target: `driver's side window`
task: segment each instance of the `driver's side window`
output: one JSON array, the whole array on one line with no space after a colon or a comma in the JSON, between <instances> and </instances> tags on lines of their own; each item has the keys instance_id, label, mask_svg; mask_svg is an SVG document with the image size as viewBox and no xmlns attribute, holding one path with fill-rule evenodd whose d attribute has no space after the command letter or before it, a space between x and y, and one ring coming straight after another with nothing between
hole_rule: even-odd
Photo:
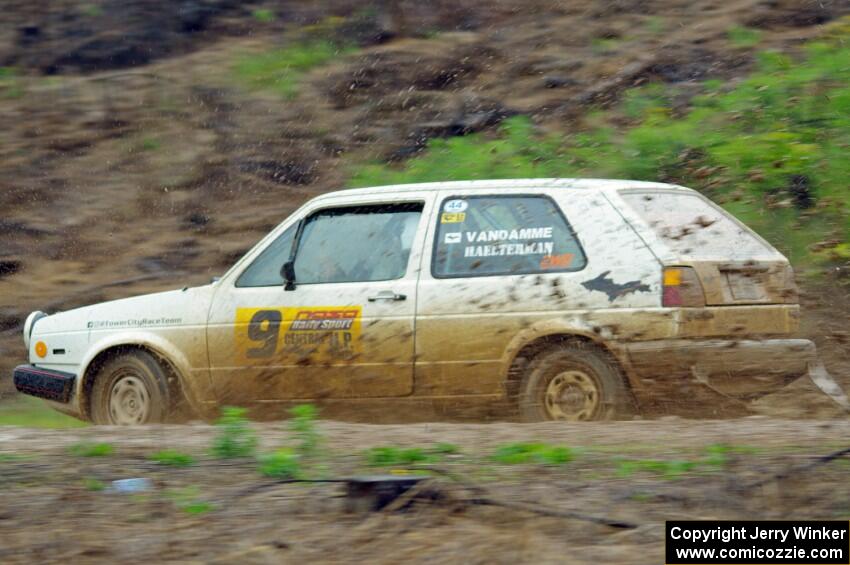
<instances>
[{"instance_id":1,"label":"driver's side window","mask_svg":"<svg viewBox=\"0 0 850 565\"><path fill-rule=\"evenodd\" d=\"M406 273L411 250L423 207L420 202L388 205L356 206L322 210L307 218L298 246L295 262L295 280L299 284L382 281L402 278Z\"/></svg>"}]
</instances>

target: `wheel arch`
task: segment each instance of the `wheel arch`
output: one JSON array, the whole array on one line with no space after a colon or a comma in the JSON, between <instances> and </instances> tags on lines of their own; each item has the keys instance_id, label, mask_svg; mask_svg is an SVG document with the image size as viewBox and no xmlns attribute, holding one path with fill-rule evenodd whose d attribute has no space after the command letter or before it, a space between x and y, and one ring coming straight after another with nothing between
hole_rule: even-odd
<instances>
[{"instance_id":1,"label":"wheel arch","mask_svg":"<svg viewBox=\"0 0 850 565\"><path fill-rule=\"evenodd\" d=\"M191 382L187 377L189 370L188 360L181 353L166 342L158 344L159 340L126 338L113 338L100 344L91 350L83 364L77 388L77 392L79 399L79 409L84 418L91 419L91 391L96 375L106 361L122 354L133 351L143 351L153 356L168 371L175 377L177 393L181 395L193 411L197 412L199 407Z\"/></svg>"},{"instance_id":2,"label":"wheel arch","mask_svg":"<svg viewBox=\"0 0 850 565\"><path fill-rule=\"evenodd\" d=\"M565 328L546 331L522 332L513 340L506 350L503 360L503 380L507 399L514 402L518 398L520 384L529 362L538 354L544 350L554 346L575 343L582 344L599 350L610 358L622 373L624 382L627 388L632 391L632 379L627 356L623 347L604 339L598 333L575 328Z\"/></svg>"}]
</instances>

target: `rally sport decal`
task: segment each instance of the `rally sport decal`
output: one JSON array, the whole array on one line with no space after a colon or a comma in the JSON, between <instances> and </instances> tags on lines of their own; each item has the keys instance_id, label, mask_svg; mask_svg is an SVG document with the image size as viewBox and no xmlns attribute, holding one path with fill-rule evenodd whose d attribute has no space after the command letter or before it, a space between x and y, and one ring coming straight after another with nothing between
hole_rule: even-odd
<instances>
[{"instance_id":1,"label":"rally sport decal","mask_svg":"<svg viewBox=\"0 0 850 565\"><path fill-rule=\"evenodd\" d=\"M252 364L276 358L284 361L307 357L316 360L323 358L332 359L343 359L356 354L360 344L362 306L319 306L306 308L273 307L269 308L237 308L235 326L237 351L242 361Z\"/></svg>"}]
</instances>

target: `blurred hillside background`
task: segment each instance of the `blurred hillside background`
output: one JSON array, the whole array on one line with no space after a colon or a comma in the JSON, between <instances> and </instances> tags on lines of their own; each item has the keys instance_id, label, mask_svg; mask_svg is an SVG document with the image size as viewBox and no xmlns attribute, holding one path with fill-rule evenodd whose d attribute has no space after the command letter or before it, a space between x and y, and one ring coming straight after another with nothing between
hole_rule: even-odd
<instances>
[{"instance_id":1,"label":"blurred hillside background","mask_svg":"<svg viewBox=\"0 0 850 565\"><path fill-rule=\"evenodd\" d=\"M223 271L309 196L345 187L429 180L555 176L622 177L678 183L699 189L740 217L793 259L804 291L804 331L815 338L831 364L849 375L850 195L850 3L846 0L373 0L101 0L6 1L0 14L0 379L8 391L10 369L25 358L19 327L30 310L53 311L122 296L203 283Z\"/></svg>"}]
</instances>

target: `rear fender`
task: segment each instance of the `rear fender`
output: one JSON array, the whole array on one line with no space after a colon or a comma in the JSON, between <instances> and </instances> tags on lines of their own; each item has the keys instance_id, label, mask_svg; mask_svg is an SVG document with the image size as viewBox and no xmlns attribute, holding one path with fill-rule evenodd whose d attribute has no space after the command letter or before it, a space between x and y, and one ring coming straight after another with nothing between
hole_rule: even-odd
<instances>
[{"instance_id":1,"label":"rear fender","mask_svg":"<svg viewBox=\"0 0 850 565\"><path fill-rule=\"evenodd\" d=\"M628 357L624 349L615 340L615 332L614 328L593 323L588 316L576 316L543 320L527 327L516 334L507 347L501 360L501 371L503 380L507 379L512 366L518 354L525 348L539 341L549 338L562 338L567 339L571 337L594 343L602 349L611 353L628 375Z\"/></svg>"}]
</instances>

